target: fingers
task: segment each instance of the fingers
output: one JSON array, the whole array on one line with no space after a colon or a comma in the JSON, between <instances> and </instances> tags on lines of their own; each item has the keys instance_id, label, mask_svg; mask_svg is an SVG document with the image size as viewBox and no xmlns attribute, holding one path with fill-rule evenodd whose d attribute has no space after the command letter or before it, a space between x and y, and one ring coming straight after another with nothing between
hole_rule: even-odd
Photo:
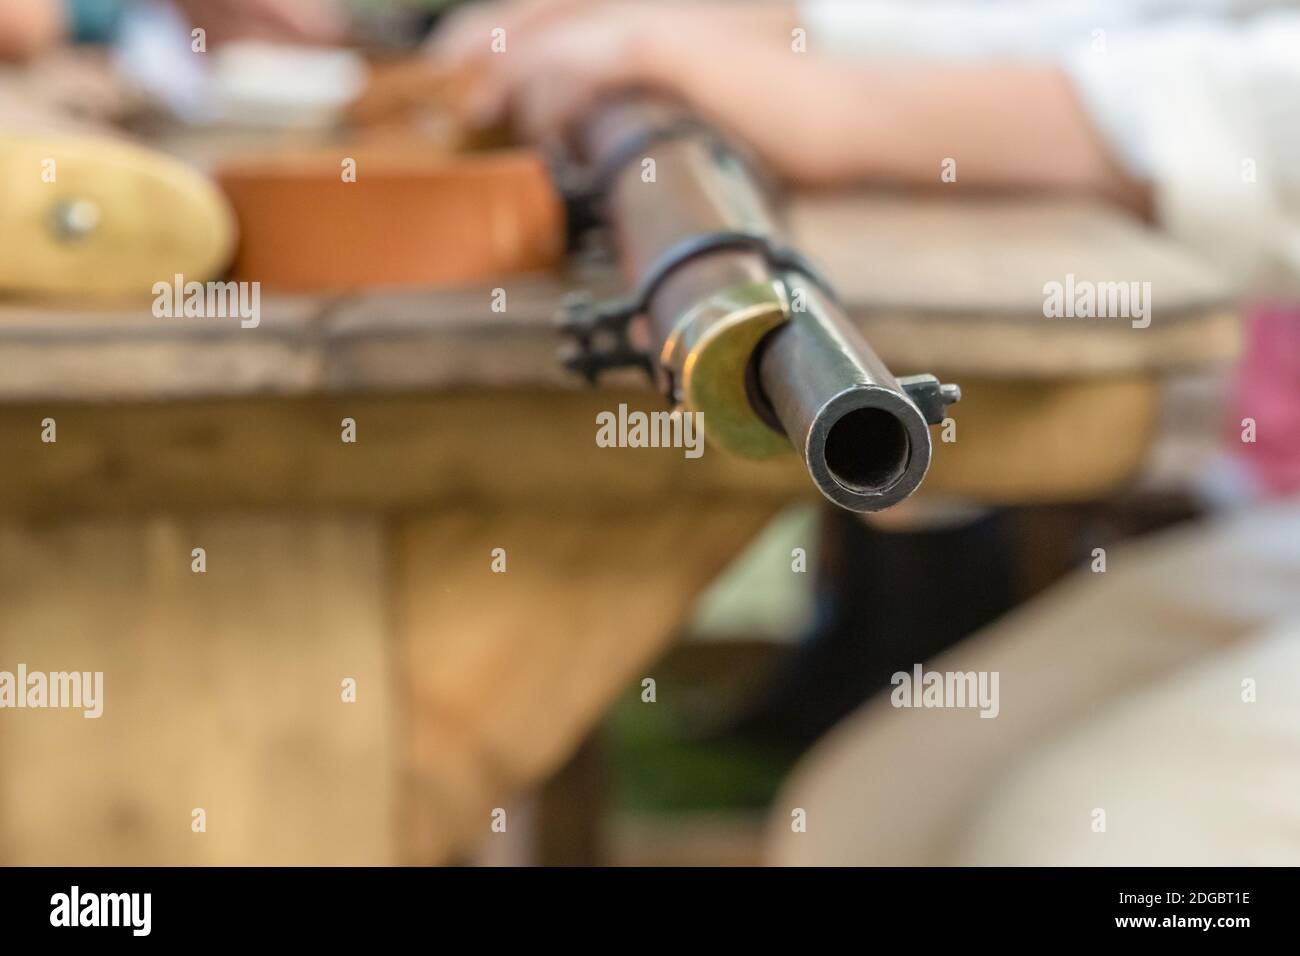
<instances>
[{"instance_id":1,"label":"fingers","mask_svg":"<svg viewBox=\"0 0 1300 956\"><path fill-rule=\"evenodd\" d=\"M508 109L520 130L532 140L561 136L606 93L645 82L643 48L650 38L639 17L626 10L606 11L550 27L531 42L506 76L507 84L493 105L500 110Z\"/></svg>"},{"instance_id":2,"label":"fingers","mask_svg":"<svg viewBox=\"0 0 1300 956\"><path fill-rule=\"evenodd\" d=\"M302 42L323 44L340 42L347 34L347 18L332 0L240 0L252 14L258 15L284 37Z\"/></svg>"},{"instance_id":3,"label":"fingers","mask_svg":"<svg viewBox=\"0 0 1300 956\"><path fill-rule=\"evenodd\" d=\"M528 50L509 55L507 62L484 74L471 92L466 104L466 120L476 126L490 126L512 117L520 131L529 138L536 139L560 130L583 104L592 98L592 91L609 83L611 79L601 74L601 67L567 59L562 53L566 45L562 36L536 36Z\"/></svg>"},{"instance_id":4,"label":"fingers","mask_svg":"<svg viewBox=\"0 0 1300 956\"><path fill-rule=\"evenodd\" d=\"M429 41L428 50L430 55L450 65L459 65L491 55L496 41L504 43L508 50L510 35L536 31L571 15L602 6L599 0L494 0L494 2L475 4L460 8L452 13Z\"/></svg>"},{"instance_id":5,"label":"fingers","mask_svg":"<svg viewBox=\"0 0 1300 956\"><path fill-rule=\"evenodd\" d=\"M466 121L479 126L495 125L509 114L522 132L535 139L561 132L603 92L644 81L644 49L658 33L656 25L662 14L652 6L579 0L535 0L526 4L506 4L497 14L489 7L486 17L478 15L455 29L443 48L471 58L478 68L477 79L465 102ZM504 30L496 47L491 46L493 30ZM435 61L446 68L457 61L439 59Z\"/></svg>"}]
</instances>

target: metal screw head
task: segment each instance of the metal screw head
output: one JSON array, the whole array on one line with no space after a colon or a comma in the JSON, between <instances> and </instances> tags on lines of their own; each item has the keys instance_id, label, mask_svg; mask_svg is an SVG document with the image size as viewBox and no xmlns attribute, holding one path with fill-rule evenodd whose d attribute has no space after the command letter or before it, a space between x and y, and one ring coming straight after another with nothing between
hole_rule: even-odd
<instances>
[{"instance_id":1,"label":"metal screw head","mask_svg":"<svg viewBox=\"0 0 1300 956\"><path fill-rule=\"evenodd\" d=\"M61 241L69 243L81 241L93 234L100 224L101 214L99 206L91 200L83 199L64 199L57 202L51 212L51 224L56 237Z\"/></svg>"}]
</instances>

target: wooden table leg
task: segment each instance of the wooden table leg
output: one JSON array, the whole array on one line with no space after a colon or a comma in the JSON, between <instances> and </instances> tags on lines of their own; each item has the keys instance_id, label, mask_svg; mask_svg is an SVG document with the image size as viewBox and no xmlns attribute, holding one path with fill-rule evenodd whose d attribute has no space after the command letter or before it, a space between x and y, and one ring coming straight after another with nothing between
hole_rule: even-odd
<instances>
[{"instance_id":1,"label":"wooden table leg","mask_svg":"<svg viewBox=\"0 0 1300 956\"><path fill-rule=\"evenodd\" d=\"M402 750L406 773L399 812L404 862L425 864L445 861L470 852L491 834L492 812L558 768L576 749L615 694L630 681L652 675L647 668L668 644L690 601L771 516L772 507L694 500L628 513L455 512L406 519L396 533L395 603L401 678L406 698ZM493 550L504 549L505 572L493 572Z\"/></svg>"},{"instance_id":2,"label":"wooden table leg","mask_svg":"<svg viewBox=\"0 0 1300 956\"><path fill-rule=\"evenodd\" d=\"M392 861L393 758L382 522L374 518L323 515L290 517L247 514L206 517L162 516L0 524L0 670L103 671L103 715L89 720L79 710L7 709L0 712L0 859L8 865L380 864ZM357 681L356 703L343 702L343 679ZM205 548L206 572L193 572L191 552ZM205 810L206 833L193 832L192 810Z\"/></svg>"}]
</instances>

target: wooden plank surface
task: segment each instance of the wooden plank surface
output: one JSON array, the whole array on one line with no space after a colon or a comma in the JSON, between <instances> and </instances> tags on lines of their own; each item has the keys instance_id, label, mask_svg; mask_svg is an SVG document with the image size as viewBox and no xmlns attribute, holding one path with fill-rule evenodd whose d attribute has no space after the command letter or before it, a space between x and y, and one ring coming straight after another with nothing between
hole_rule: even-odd
<instances>
[{"instance_id":1,"label":"wooden plank surface","mask_svg":"<svg viewBox=\"0 0 1300 956\"><path fill-rule=\"evenodd\" d=\"M407 684L402 811L409 838L402 862L421 864L464 858L493 837L489 828L492 809L513 807L515 797L564 763L622 686L653 674L652 663L669 643L689 603L776 511L763 499L704 502L688 498L614 514L558 515L543 509L464 510L411 517L401 523L396 546L396 620L402 651L399 670ZM492 571L493 548L505 552L505 573Z\"/></svg>"},{"instance_id":2,"label":"wooden plank surface","mask_svg":"<svg viewBox=\"0 0 1300 956\"><path fill-rule=\"evenodd\" d=\"M795 454L767 462L747 462L708 447L700 459L688 459L678 450L599 448L595 443L596 415L626 402L631 409L660 409L661 398L647 389L575 391L477 389L430 395L354 396L100 405L46 403L0 406L0 512L45 517L107 512L119 514L165 509L189 513L225 508L410 510L493 503L575 514L617 511L639 503L680 499L788 501L817 494ZM1120 376L1055 383L968 381L952 444L935 429L935 458L922 492L999 503L1076 500L1100 494L1130 476L1140 464L1155 423L1155 387L1144 377ZM57 423L58 443L41 442L41 422L49 416ZM357 442L341 442L343 418L356 421Z\"/></svg>"},{"instance_id":3,"label":"wooden plank surface","mask_svg":"<svg viewBox=\"0 0 1300 956\"><path fill-rule=\"evenodd\" d=\"M1231 359L1239 348L1239 329L1230 291L1213 267L1133 217L1082 200L1002 197L956 200L935 196L831 194L801 198L790 205L790 227L804 251L824 267L870 340L896 373L939 366L955 376L1037 379L1113 374L1143 370L1158 372ZM1150 282L1151 326L1137 329L1124 319L1049 319L1043 315L1044 285L1071 276L1088 282Z\"/></svg>"},{"instance_id":4,"label":"wooden plank surface","mask_svg":"<svg viewBox=\"0 0 1300 956\"><path fill-rule=\"evenodd\" d=\"M1237 316L1210 270L1157 234L1110 210L1069 202L1038 200L974 202L841 196L800 200L793 209L797 240L826 267L870 341L898 374L940 368L957 377L1028 379L1151 372L1228 360L1237 350ZM260 326L244 330L235 319L155 319L147 302L131 309L89 310L73 304L0 306L0 402L40 399L133 400L201 396L531 386L577 388L556 365L553 320L557 304L576 280L544 275L510 277L485 288L396 292L310 299L265 299ZM1151 281L1155 313L1150 328L1134 329L1124 320L1047 319L1042 316L1042 284L1069 274L1081 279ZM493 287L506 290L506 311L493 312ZM613 278L602 272L596 284L612 288Z\"/></svg>"},{"instance_id":5,"label":"wooden plank surface","mask_svg":"<svg viewBox=\"0 0 1300 956\"><path fill-rule=\"evenodd\" d=\"M871 311L886 309L912 315L963 316L974 323L994 316L1042 323L1043 283L1063 280L1067 272L1092 281L1150 281L1158 312L1171 323L1185 321L1228 297L1228 290L1213 267L1132 216L1082 199L1004 196L952 199L935 194L827 193L798 197L789 207L789 228L807 252L826 268L847 300Z\"/></svg>"}]
</instances>

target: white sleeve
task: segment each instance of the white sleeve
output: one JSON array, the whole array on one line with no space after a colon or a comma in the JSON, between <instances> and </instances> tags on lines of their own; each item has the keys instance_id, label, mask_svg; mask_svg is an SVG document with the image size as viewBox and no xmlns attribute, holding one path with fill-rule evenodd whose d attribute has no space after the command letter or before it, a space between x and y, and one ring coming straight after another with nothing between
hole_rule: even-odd
<instances>
[{"instance_id":1,"label":"white sleeve","mask_svg":"<svg viewBox=\"0 0 1300 956\"><path fill-rule=\"evenodd\" d=\"M981 58L1013 58L1025 60L1053 57L1064 47L1091 36L1093 30L1103 30L1141 19L1154 5L1167 4L1167 0L1092 0L1088 3L1070 3L1059 0L802 0L798 7L800 23L808 30L812 46L828 51L880 57ZM1188 2L1221 4L1231 0L1184 0Z\"/></svg>"},{"instance_id":2,"label":"white sleeve","mask_svg":"<svg viewBox=\"0 0 1300 956\"><path fill-rule=\"evenodd\" d=\"M1190 18L1238 20L1288 7L1295 8L1296 0L798 0L798 16L814 45L821 50L884 57L1000 58L1030 59L1054 56L1097 34L1143 23L1150 24Z\"/></svg>"},{"instance_id":3,"label":"white sleeve","mask_svg":"<svg viewBox=\"0 0 1300 956\"><path fill-rule=\"evenodd\" d=\"M1103 49L1080 48L1063 59L1087 112L1111 147L1133 174L1153 182L1158 220L1169 232L1196 248L1239 283L1265 293L1294 294L1300 291L1300 9L1242 21L1196 21L1134 28L1108 35Z\"/></svg>"}]
</instances>

